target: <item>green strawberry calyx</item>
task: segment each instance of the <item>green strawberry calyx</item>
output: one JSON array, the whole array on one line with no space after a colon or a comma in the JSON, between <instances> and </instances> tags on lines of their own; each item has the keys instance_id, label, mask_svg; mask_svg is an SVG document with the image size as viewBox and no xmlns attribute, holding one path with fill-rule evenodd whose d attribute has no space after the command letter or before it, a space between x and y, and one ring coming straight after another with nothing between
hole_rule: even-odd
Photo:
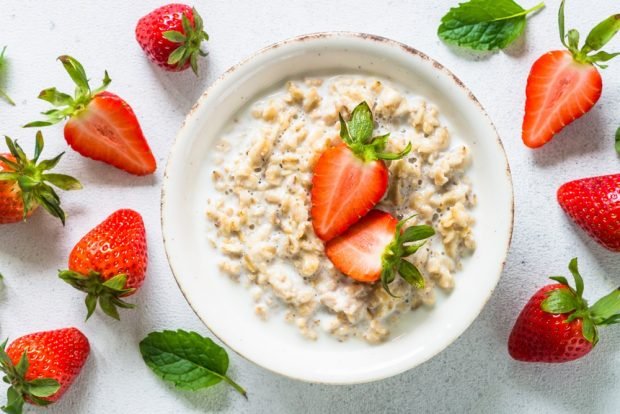
<instances>
[{"instance_id":1,"label":"green strawberry calyx","mask_svg":"<svg viewBox=\"0 0 620 414\"><path fill-rule=\"evenodd\" d=\"M136 290L133 288L126 288L127 274L119 274L106 280L102 276L99 272L93 271L86 275L70 270L63 270L59 272L59 278L77 289L86 293L85 303L87 308L87 314L86 321L90 318L96 309L98 303L105 314L117 320L121 320L117 308L133 309L136 306L120 299Z\"/></svg>"},{"instance_id":2,"label":"green strawberry calyx","mask_svg":"<svg viewBox=\"0 0 620 414\"><path fill-rule=\"evenodd\" d=\"M16 365L5 351L8 340L5 340L0 346L0 372L4 373L3 381L11 386L7 391L7 404L1 408L3 412L11 414L21 414L23 410L23 406L26 401L39 406L48 406L51 402L45 399L55 394L61 387L57 380L50 378L39 378L31 380L26 380L26 376L29 366L27 352L25 349Z\"/></svg>"},{"instance_id":3,"label":"green strawberry calyx","mask_svg":"<svg viewBox=\"0 0 620 414\"><path fill-rule=\"evenodd\" d=\"M541 304L541 309L547 313L556 314L567 314L568 316L565 323L570 323L580 318L582 322L582 333L585 339L594 345L598 344L598 326L610 325L620 323L620 289L616 289L609 294L601 298L593 306L588 306L588 302L583 297L584 283L578 269L578 263L577 258L573 258L569 265L569 269L575 281L575 288L571 287L567 279L563 276L554 276L549 278L565 286L554 290L547 293L547 297Z\"/></svg>"},{"instance_id":4,"label":"green strawberry calyx","mask_svg":"<svg viewBox=\"0 0 620 414\"><path fill-rule=\"evenodd\" d=\"M74 96L59 91L54 87L46 89L40 92L38 98L52 104L55 108L42 113L48 119L40 121L34 121L23 126L26 127L43 127L52 125L58 123L67 118L73 117L87 108L94 96L104 91L111 82L110 78L106 70L101 87L91 91L88 78L82 65L73 57L67 55L63 55L57 58L62 64L69 75L76 85Z\"/></svg>"},{"instance_id":5,"label":"green strawberry calyx","mask_svg":"<svg viewBox=\"0 0 620 414\"><path fill-rule=\"evenodd\" d=\"M586 64L593 64L603 69L607 67L604 63L620 55L620 52L610 53L601 50L620 30L620 14L616 14L607 18L594 27L588 35L583 46L579 48L580 33L575 29L571 29L565 33L565 23L564 12L565 0L562 0L559 10L558 18L561 42L571 53L575 61Z\"/></svg>"},{"instance_id":6,"label":"green strawberry calyx","mask_svg":"<svg viewBox=\"0 0 620 414\"><path fill-rule=\"evenodd\" d=\"M201 49L202 41L209 41L209 36L204 30L204 25L203 20L195 8L192 8L194 22L193 26L186 15L182 13L182 24L183 32L172 30L163 32L162 35L165 39L173 43L178 43L179 47L172 51L168 57L167 61L168 65L175 65L179 68L183 68L188 63L188 60L194 74L198 75L198 64L197 62L198 56L205 56L208 54Z\"/></svg>"},{"instance_id":7,"label":"green strawberry calyx","mask_svg":"<svg viewBox=\"0 0 620 414\"><path fill-rule=\"evenodd\" d=\"M5 141L12 158L0 155L0 162L9 167L9 171L0 171L0 181L15 181L19 187L23 204L23 216L25 220L28 213L40 205L44 207L52 216L59 218L65 225L65 214L60 205L60 198L50 184L65 191L81 189L83 187L78 180L68 175L52 173L47 172L55 167L63 156L64 152L51 159L38 161L44 147L44 142L42 134L39 130L36 135L34 158L30 160L17 142L5 135Z\"/></svg>"},{"instance_id":8,"label":"green strawberry calyx","mask_svg":"<svg viewBox=\"0 0 620 414\"><path fill-rule=\"evenodd\" d=\"M409 261L404 259L417 252L419 248L423 246L428 238L433 236L435 232L431 226L423 225L410 226L403 231L402 229L406 222L414 216L398 221L396 228L394 238L384 251L381 259L382 263L381 283L384 289L390 296L395 297L389 289L389 284L395 280L397 273L410 285L418 289L424 288L425 284L424 278L416 266Z\"/></svg>"},{"instance_id":9,"label":"green strawberry calyx","mask_svg":"<svg viewBox=\"0 0 620 414\"><path fill-rule=\"evenodd\" d=\"M368 104L364 101L356 106L351 114L351 120L347 123L339 112L340 128L340 136L344 142L353 153L364 162L368 162L376 160L397 160L403 158L411 151L412 147L410 141L403 150L397 153L385 152L385 147L390 135L389 133L379 136L372 136L374 128L373 114Z\"/></svg>"}]
</instances>

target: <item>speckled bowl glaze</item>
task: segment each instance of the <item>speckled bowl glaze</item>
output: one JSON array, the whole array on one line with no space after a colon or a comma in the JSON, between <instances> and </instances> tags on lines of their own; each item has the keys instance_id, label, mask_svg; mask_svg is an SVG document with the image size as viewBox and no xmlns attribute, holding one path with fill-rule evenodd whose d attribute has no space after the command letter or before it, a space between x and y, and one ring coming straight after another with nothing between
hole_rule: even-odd
<instances>
[{"instance_id":1,"label":"speckled bowl glaze","mask_svg":"<svg viewBox=\"0 0 620 414\"><path fill-rule=\"evenodd\" d=\"M306 35L278 43L264 49L227 71L207 90L190 112L174 143L166 169L162 193L162 229L168 260L179 287L198 316L221 341L242 356L267 369L294 379L319 383L346 384L367 382L389 377L410 369L433 357L457 339L477 317L492 293L500 277L511 238L513 221L513 194L509 166L499 137L490 119L473 94L447 69L421 52L401 43L372 35L336 32ZM354 338L342 343L322 335L316 342L305 339L295 329L275 315L266 322L254 315L251 296L244 288L220 273L217 265L218 253L207 242L208 225L205 216L207 194L205 189L212 169L204 160L228 121L250 101L290 79L308 73L336 74L361 72L389 77L439 106L442 119L452 133L469 146L474 160L468 173L478 198L478 205L474 210L477 249L473 256L464 261L463 269L456 274L456 286L450 294L439 293L435 307L419 309L405 316L395 327L389 340L379 345L371 345Z\"/></svg>"}]
</instances>

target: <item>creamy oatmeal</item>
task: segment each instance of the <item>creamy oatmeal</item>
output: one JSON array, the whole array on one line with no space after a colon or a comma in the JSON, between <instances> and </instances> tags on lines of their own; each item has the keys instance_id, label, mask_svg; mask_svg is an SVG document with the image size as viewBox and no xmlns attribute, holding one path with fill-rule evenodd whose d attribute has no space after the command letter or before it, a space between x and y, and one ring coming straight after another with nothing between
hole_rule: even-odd
<instances>
[{"instance_id":1,"label":"creamy oatmeal","mask_svg":"<svg viewBox=\"0 0 620 414\"><path fill-rule=\"evenodd\" d=\"M374 344L389 338L391 323L402 314L423 306L433 306L436 288L450 291L454 286L454 274L459 270L462 257L472 253L475 248L471 210L477 201L465 174L471 159L468 146L451 144L450 131L440 123L439 109L388 80L368 75L343 75L335 77L312 77L287 83L284 88L255 102L250 108L239 114L217 144L212 176L215 193L208 201L207 216L212 225L209 240L226 257L218 264L223 272L248 288L254 301L256 316L266 319L277 309L285 308L287 321L296 326L305 337L315 340L323 330L341 340L356 336ZM399 152L411 141L413 150L405 159L388 162L390 174L388 191L377 207L400 218L418 214L406 224L431 224L438 234L409 260L419 268L426 280L425 289L415 289L399 277L389 286L396 298L389 296L378 283L372 285L356 282L336 270L324 254L323 244L314 233L310 217L310 192L313 166L323 150L340 141L338 112L347 119L352 109L363 100L373 109L377 134L391 132L386 151Z\"/></svg>"}]
</instances>

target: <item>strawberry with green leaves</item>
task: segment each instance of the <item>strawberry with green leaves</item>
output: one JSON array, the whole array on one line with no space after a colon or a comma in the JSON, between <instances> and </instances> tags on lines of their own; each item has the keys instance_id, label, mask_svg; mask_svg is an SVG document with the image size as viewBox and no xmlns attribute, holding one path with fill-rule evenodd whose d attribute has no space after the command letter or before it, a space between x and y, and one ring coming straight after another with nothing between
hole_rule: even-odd
<instances>
[{"instance_id":1,"label":"strawberry with green leaves","mask_svg":"<svg viewBox=\"0 0 620 414\"><path fill-rule=\"evenodd\" d=\"M416 267L404 258L414 254L424 244L424 240L434 235L434 230L428 225L412 226L402 230L407 219L399 221L388 213L378 210L372 210L342 234L326 243L325 250L327 256L337 269L358 282L373 283L380 279L384 289L391 295L389 284L394 281L398 273L408 283L417 288L424 288L424 278Z\"/></svg>"},{"instance_id":2,"label":"strawberry with green leaves","mask_svg":"<svg viewBox=\"0 0 620 414\"><path fill-rule=\"evenodd\" d=\"M396 160L405 156L411 151L411 143L399 153L384 152L390 133L373 137L374 124L372 112L366 102L362 102L352 111L351 120L347 123L340 115L340 136L343 142L324 151L313 168L311 199L311 214L314 231L321 240L328 241L341 234L365 215L382 199L388 187L388 169L384 160Z\"/></svg>"},{"instance_id":3,"label":"strawberry with green leaves","mask_svg":"<svg viewBox=\"0 0 620 414\"><path fill-rule=\"evenodd\" d=\"M556 283L545 286L537 291L521 311L509 337L508 348L510 356L518 361L531 362L561 363L578 359L589 353L598 342L598 327L620 323L620 289L615 290L599 300L591 307L583 297L584 283L578 269L577 258L570 262L569 268L575 280L575 288L571 287L564 276L551 277Z\"/></svg>"},{"instance_id":4,"label":"strawberry with green leaves","mask_svg":"<svg viewBox=\"0 0 620 414\"><path fill-rule=\"evenodd\" d=\"M579 34L574 28L565 33L564 22L564 0L559 8L559 23L561 42L569 50L560 50L548 52L538 59L533 65L527 82L525 112L522 130L522 138L526 146L533 148L541 147L549 141L566 126L589 111L597 102L602 92L602 79L597 67L606 68L604 63L619 55L620 53L608 53L601 50L616 34L620 29L620 14L613 15L600 23L589 33L583 46L579 47Z\"/></svg>"},{"instance_id":5,"label":"strawberry with green leaves","mask_svg":"<svg viewBox=\"0 0 620 414\"><path fill-rule=\"evenodd\" d=\"M106 70L101 88L91 90L84 68L76 59L65 55L58 58L77 86L74 98L53 88L43 90L38 97L58 108L42 113L47 116L46 120L29 123L24 127L37 127L53 125L68 118L64 128L64 135L67 142L74 150L86 157L106 163L135 175L150 175L156 170L156 162L145 138L137 118L130 106L118 96L105 90L111 81Z\"/></svg>"},{"instance_id":6,"label":"strawberry with green leaves","mask_svg":"<svg viewBox=\"0 0 620 414\"><path fill-rule=\"evenodd\" d=\"M68 389L79 374L89 355L90 349L88 340L77 328L67 328L57 330L33 333L18 338L7 347L5 341L0 347L0 369L5 375L4 379L10 386L7 392L7 404L1 408L5 413L14 414L21 414L25 402L38 406L46 406L59 400Z\"/></svg>"},{"instance_id":7,"label":"strawberry with green leaves","mask_svg":"<svg viewBox=\"0 0 620 414\"><path fill-rule=\"evenodd\" d=\"M75 288L86 293L87 320L94 312L98 302L103 312L115 319L120 320L117 308L134 308L134 305L126 302L122 298L132 295L141 287L145 279L148 259L145 227L142 218L139 213L129 209L122 209L115 212L84 236L75 246L70 254L68 264L69 270L59 271L59 277Z\"/></svg>"},{"instance_id":8,"label":"strawberry with green leaves","mask_svg":"<svg viewBox=\"0 0 620 414\"><path fill-rule=\"evenodd\" d=\"M135 31L136 39L151 61L168 71L182 71L190 67L197 76L198 73L198 56L206 56L205 52L201 50L201 42L209 40L209 35L203 30L203 21L196 9L186 5L174 3L159 7L143 17L138 21Z\"/></svg>"},{"instance_id":9,"label":"strawberry with green leaves","mask_svg":"<svg viewBox=\"0 0 620 414\"><path fill-rule=\"evenodd\" d=\"M0 154L0 224L14 223L22 221L31 216L40 205L53 216L59 218L64 226L65 220L65 214L61 207L60 198L52 186L65 190L76 190L82 188L80 182L74 178L67 175L49 172L57 165L64 153L53 158L38 162L44 147L44 141L40 130L36 135L34 158L30 160L17 142L8 137L4 137L10 153Z\"/></svg>"}]
</instances>

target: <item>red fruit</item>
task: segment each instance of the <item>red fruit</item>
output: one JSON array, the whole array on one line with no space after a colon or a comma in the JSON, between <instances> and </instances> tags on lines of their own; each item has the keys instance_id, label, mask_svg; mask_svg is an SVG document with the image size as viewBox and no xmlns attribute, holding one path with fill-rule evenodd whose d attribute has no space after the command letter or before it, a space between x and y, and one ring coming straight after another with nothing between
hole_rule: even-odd
<instances>
[{"instance_id":1,"label":"red fruit","mask_svg":"<svg viewBox=\"0 0 620 414\"><path fill-rule=\"evenodd\" d=\"M77 328L66 328L57 330L35 333L23 336L13 341L5 351L6 342L0 348L0 370L6 374L15 394L13 398L9 397L8 405L2 408L5 412L21 413L24 402L42 406L55 402L65 393L79 374L89 355L90 347L87 339Z\"/></svg>"},{"instance_id":2,"label":"red fruit","mask_svg":"<svg viewBox=\"0 0 620 414\"><path fill-rule=\"evenodd\" d=\"M548 285L537 291L522 310L512 330L508 343L508 348L510 356L518 361L557 363L570 361L580 358L589 353L598 341L597 327L620 322L620 290L615 290L590 307L582 296L584 285L577 266L577 259L573 259L569 266L575 280L575 289L569 286L568 281L562 276L550 278L560 283Z\"/></svg>"},{"instance_id":3,"label":"red fruit","mask_svg":"<svg viewBox=\"0 0 620 414\"><path fill-rule=\"evenodd\" d=\"M104 90L111 81L106 70L102 86L91 92L84 69L78 61L69 56L60 56L59 59L77 86L75 98L57 91L54 87L40 92L39 98L62 108L45 112L48 118L46 121L38 121L27 124L26 127L41 126L48 126L69 118L64 129L65 139L72 148L83 156L106 163L135 175L148 175L156 170L156 162L142 131L139 123L131 107L120 97Z\"/></svg>"},{"instance_id":4,"label":"red fruit","mask_svg":"<svg viewBox=\"0 0 620 414\"><path fill-rule=\"evenodd\" d=\"M343 232L367 213L379 202L386 192L388 184L388 170L383 160L399 159L408 154L411 148L410 144L399 154L383 152L389 135L371 138L374 125L371 111L365 101L354 109L351 121L347 124L340 116L341 128L341 136L343 143L327 149L319 158L313 170L311 197L312 206L311 213L313 228L318 237L324 241L329 241Z\"/></svg>"},{"instance_id":5,"label":"red fruit","mask_svg":"<svg viewBox=\"0 0 620 414\"><path fill-rule=\"evenodd\" d=\"M609 61L614 56L603 52L597 52L613 37L620 27L620 15L612 16L595 27L589 35L584 46L579 50L579 36L577 31L573 29L565 37L564 30L564 2L561 3L559 14L559 20L561 41L568 50L559 50L546 53L534 63L527 81L525 112L522 131L522 137L526 146L533 148L540 147L549 141L568 124L588 112L600 98L602 90L602 79L595 65L602 68L607 67L599 63Z\"/></svg>"},{"instance_id":6,"label":"red fruit","mask_svg":"<svg viewBox=\"0 0 620 414\"><path fill-rule=\"evenodd\" d=\"M86 110L80 112L68 120L64 128L64 133L67 143L76 151L82 155L95 160L102 161L136 175L147 175L153 173L156 168L156 162L146 141L136 117L131 108L126 102L116 95L108 92L101 92L93 97Z\"/></svg>"},{"instance_id":7,"label":"red fruit","mask_svg":"<svg viewBox=\"0 0 620 414\"><path fill-rule=\"evenodd\" d=\"M136 39L151 61L168 71L182 71L191 66L193 70L197 75L197 57L207 55L200 48L202 42L209 39L208 35L203 29L203 20L195 9L183 4L170 4L158 8L143 17L138 21L135 31Z\"/></svg>"},{"instance_id":8,"label":"red fruit","mask_svg":"<svg viewBox=\"0 0 620 414\"><path fill-rule=\"evenodd\" d=\"M581 179L565 183L558 189L557 198L560 205L571 218L578 225L599 243L611 251L620 252L620 174L610 175Z\"/></svg>"},{"instance_id":9,"label":"red fruit","mask_svg":"<svg viewBox=\"0 0 620 414\"><path fill-rule=\"evenodd\" d=\"M357 281L372 283L380 279L385 289L390 292L388 286L395 278L397 272L401 274L404 280L416 287L424 287L424 280L418 269L404 258L415 253L423 243L408 244L414 242L423 240L435 234L430 226L412 226L400 232L406 220L400 222L388 213L378 210L372 210L365 216L341 235L326 243L325 250L327 256L338 270Z\"/></svg>"},{"instance_id":10,"label":"red fruit","mask_svg":"<svg viewBox=\"0 0 620 414\"><path fill-rule=\"evenodd\" d=\"M49 174L48 171L55 167L63 154L59 155L53 159L37 162L44 146L43 138L40 130L36 136L35 155L33 159L28 159L20 146L8 137L4 138L10 153L0 154L0 224L21 222L31 216L37 208L41 205L54 216L59 218L64 225L65 215L60 206L60 199L50 184L64 190L73 190L82 188L81 184L75 179L69 176L61 174Z\"/></svg>"},{"instance_id":11,"label":"red fruit","mask_svg":"<svg viewBox=\"0 0 620 414\"><path fill-rule=\"evenodd\" d=\"M104 312L115 319L120 319L116 307L131 308L135 306L120 299L123 297L132 295L141 287L145 278L148 258L147 253L146 234L143 220L139 213L128 209L123 209L115 212L81 239L72 250L68 262L69 270L61 271L59 277L77 289L87 293L86 301L88 312L87 319L92 315L98 302Z\"/></svg>"}]
</instances>

